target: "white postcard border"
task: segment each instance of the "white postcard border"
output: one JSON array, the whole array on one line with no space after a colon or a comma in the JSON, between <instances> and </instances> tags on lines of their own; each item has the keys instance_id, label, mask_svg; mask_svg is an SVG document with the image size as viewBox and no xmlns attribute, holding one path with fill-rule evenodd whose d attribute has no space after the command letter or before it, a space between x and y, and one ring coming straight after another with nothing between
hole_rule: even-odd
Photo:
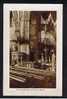
<instances>
[{"instance_id":1,"label":"white postcard border","mask_svg":"<svg viewBox=\"0 0 67 99\"><path fill-rule=\"evenodd\" d=\"M4 4L3 7L3 95L12 96L62 96L62 36L63 28L62 26L63 22L62 20L63 16L62 18L63 14L63 5L61 4ZM9 88L9 30L10 32L9 23L9 11L11 10L16 10L31 11L57 11L57 50L56 48L57 52L56 56L57 58L56 62L57 66L56 79L56 86L58 87L54 88Z\"/></svg>"}]
</instances>

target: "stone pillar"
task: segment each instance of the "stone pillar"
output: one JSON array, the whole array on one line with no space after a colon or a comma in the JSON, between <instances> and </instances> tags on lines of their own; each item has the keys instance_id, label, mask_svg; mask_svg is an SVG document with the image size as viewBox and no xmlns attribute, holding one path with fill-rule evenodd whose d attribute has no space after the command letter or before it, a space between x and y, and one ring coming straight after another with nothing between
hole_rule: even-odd
<instances>
[{"instance_id":1,"label":"stone pillar","mask_svg":"<svg viewBox=\"0 0 67 99\"><path fill-rule=\"evenodd\" d=\"M43 59L45 59L45 63L47 63L47 49L46 46L44 50L45 54L45 58Z\"/></svg>"},{"instance_id":2,"label":"stone pillar","mask_svg":"<svg viewBox=\"0 0 67 99\"><path fill-rule=\"evenodd\" d=\"M24 23L25 35L25 39L28 40L29 40L29 28L30 16L30 11L24 11Z\"/></svg>"},{"instance_id":3,"label":"stone pillar","mask_svg":"<svg viewBox=\"0 0 67 99\"><path fill-rule=\"evenodd\" d=\"M52 71L55 71L55 55L53 50L52 53Z\"/></svg>"},{"instance_id":4,"label":"stone pillar","mask_svg":"<svg viewBox=\"0 0 67 99\"><path fill-rule=\"evenodd\" d=\"M41 67L43 70L44 65L44 61L43 52L41 55Z\"/></svg>"},{"instance_id":5,"label":"stone pillar","mask_svg":"<svg viewBox=\"0 0 67 99\"><path fill-rule=\"evenodd\" d=\"M24 35L24 11L21 11L19 12L20 16L20 33L22 39Z\"/></svg>"}]
</instances>

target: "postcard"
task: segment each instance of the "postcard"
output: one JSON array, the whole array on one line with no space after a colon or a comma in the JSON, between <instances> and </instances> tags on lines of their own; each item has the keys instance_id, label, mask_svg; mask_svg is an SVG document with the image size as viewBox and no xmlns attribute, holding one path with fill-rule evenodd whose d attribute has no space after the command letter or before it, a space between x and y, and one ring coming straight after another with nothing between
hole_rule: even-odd
<instances>
[{"instance_id":1,"label":"postcard","mask_svg":"<svg viewBox=\"0 0 67 99\"><path fill-rule=\"evenodd\" d=\"M63 21L63 5L61 4L11 4L5 3L3 6L3 50L3 61L3 95L8 96L62 96L62 54L62 37L63 25L62 27Z\"/></svg>"}]
</instances>

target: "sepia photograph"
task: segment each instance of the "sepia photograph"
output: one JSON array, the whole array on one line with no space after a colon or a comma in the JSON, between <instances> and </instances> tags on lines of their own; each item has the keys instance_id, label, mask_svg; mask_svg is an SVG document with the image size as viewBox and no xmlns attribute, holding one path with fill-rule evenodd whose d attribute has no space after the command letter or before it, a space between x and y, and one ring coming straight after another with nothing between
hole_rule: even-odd
<instances>
[{"instance_id":1,"label":"sepia photograph","mask_svg":"<svg viewBox=\"0 0 67 99\"><path fill-rule=\"evenodd\" d=\"M56 19L56 11L10 11L10 58L9 56L10 64L10 87L25 88L55 88L56 86Z\"/></svg>"},{"instance_id":2,"label":"sepia photograph","mask_svg":"<svg viewBox=\"0 0 67 99\"><path fill-rule=\"evenodd\" d=\"M41 95L42 96L42 91L44 96L47 95L47 96L52 95L52 96L57 95L62 95L62 5L50 5L50 6L47 4L42 5L30 4L30 7L29 5L15 4L5 4L4 7L4 15L5 13L7 17L4 18L4 35L5 41L4 39L5 45L4 43L5 48L4 55L4 67L2 67L7 69L4 69L4 81L6 80L6 85L4 84L5 82L3 82L4 87L3 85L5 95L18 95L28 95L27 92L32 90L32 92L29 92L29 95L33 96ZM18 91L16 90L20 91L15 94L15 90ZM56 89L56 93L53 94L53 90L55 91ZM10 89L11 91L11 92L7 90ZM49 91L45 92L47 88L47 90ZM39 95L38 93L40 93L41 91L41 94ZM12 93L13 88L14 90ZM35 94L36 92L37 92L37 94ZM8 5L7 7L5 6ZM8 65L10 66L5 66ZM27 10L26 8L27 6ZM39 8L40 6L40 10ZM6 7L6 11L5 9ZM38 92L37 91L38 90L39 90Z\"/></svg>"}]
</instances>

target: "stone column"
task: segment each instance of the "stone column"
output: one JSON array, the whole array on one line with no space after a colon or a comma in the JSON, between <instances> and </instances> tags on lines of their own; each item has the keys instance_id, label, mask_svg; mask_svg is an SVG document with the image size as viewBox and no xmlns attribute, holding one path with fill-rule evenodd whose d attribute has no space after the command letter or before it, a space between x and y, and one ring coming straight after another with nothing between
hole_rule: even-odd
<instances>
[{"instance_id":1,"label":"stone column","mask_svg":"<svg viewBox=\"0 0 67 99\"><path fill-rule=\"evenodd\" d=\"M24 36L25 40L29 41L29 37L30 33L29 34L30 30L29 32L30 26L29 28L30 22L30 11L24 11L24 33L25 35ZM29 42L27 42L25 46L27 47L25 47L26 49L26 53L28 56L30 52L29 51ZM29 57L27 57L27 62L29 59Z\"/></svg>"},{"instance_id":2,"label":"stone column","mask_svg":"<svg viewBox=\"0 0 67 99\"><path fill-rule=\"evenodd\" d=\"M55 71L55 55L53 50L52 55L52 71Z\"/></svg>"},{"instance_id":3,"label":"stone column","mask_svg":"<svg viewBox=\"0 0 67 99\"><path fill-rule=\"evenodd\" d=\"M25 39L29 40L29 28L30 16L30 11L24 11L24 23L25 35Z\"/></svg>"},{"instance_id":4,"label":"stone column","mask_svg":"<svg viewBox=\"0 0 67 99\"><path fill-rule=\"evenodd\" d=\"M20 33L22 39L24 35L24 11L21 11L19 12L20 16Z\"/></svg>"}]
</instances>

